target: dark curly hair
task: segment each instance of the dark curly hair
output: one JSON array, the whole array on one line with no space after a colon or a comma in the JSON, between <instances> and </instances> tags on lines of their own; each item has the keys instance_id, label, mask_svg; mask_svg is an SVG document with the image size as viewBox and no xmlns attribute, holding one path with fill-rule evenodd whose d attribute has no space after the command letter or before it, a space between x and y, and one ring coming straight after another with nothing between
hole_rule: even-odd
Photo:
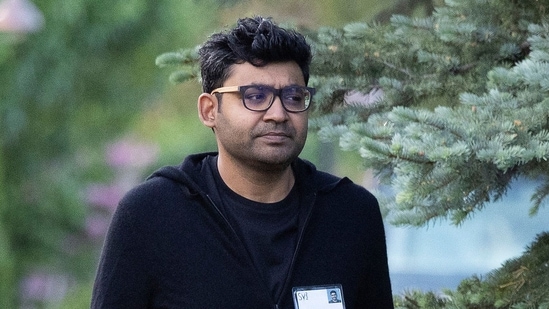
<instances>
[{"instance_id":1,"label":"dark curly hair","mask_svg":"<svg viewBox=\"0 0 549 309\"><path fill-rule=\"evenodd\" d=\"M295 31L279 27L270 18L256 17L239 19L235 28L228 31L213 34L199 49L199 57L203 91L208 93L221 86L228 77L230 65L248 62L255 66L263 66L270 63L290 61L295 61L301 68L306 84L309 78L309 66L312 58L311 49L304 36Z\"/></svg>"}]
</instances>

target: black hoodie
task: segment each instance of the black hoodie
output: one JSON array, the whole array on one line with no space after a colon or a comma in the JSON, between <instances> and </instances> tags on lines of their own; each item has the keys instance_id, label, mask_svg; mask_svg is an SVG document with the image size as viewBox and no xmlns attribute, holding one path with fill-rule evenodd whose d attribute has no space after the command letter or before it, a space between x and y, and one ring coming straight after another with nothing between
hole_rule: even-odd
<instances>
[{"instance_id":1,"label":"black hoodie","mask_svg":"<svg viewBox=\"0 0 549 309\"><path fill-rule=\"evenodd\" d=\"M378 309L393 308L387 261L384 229L377 201L367 190L351 182L317 170L311 163L298 159L292 165L296 179L301 188L300 205L303 218L296 246L280 297L275 299L253 263L242 241L220 207L220 202L210 165L206 163L215 153L191 155L179 167L164 167L153 174L149 179L126 194L115 212L104 246L94 286L91 308L208 308L239 309L294 308L292 288L297 287L341 284L346 309L374 308Z\"/></svg>"}]
</instances>

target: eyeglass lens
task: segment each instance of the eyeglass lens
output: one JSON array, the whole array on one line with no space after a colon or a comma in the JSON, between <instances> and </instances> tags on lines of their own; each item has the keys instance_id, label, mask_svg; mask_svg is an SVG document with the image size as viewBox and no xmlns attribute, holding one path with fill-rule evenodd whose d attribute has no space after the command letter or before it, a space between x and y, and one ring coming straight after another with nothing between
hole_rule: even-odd
<instances>
[{"instance_id":1,"label":"eyeglass lens","mask_svg":"<svg viewBox=\"0 0 549 309\"><path fill-rule=\"evenodd\" d=\"M306 87L294 86L285 87L281 89L277 89L265 86L249 86L244 90L243 97L244 103L247 108L251 110L260 111L268 109L274 100L275 95L279 96L285 108L290 111L303 111L307 109L311 98L311 94Z\"/></svg>"}]
</instances>

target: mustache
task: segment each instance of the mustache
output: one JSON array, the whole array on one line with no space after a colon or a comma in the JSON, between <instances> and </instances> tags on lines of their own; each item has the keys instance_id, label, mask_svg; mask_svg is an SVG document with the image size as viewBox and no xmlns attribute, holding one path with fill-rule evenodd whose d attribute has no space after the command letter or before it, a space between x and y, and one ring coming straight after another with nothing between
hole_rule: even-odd
<instances>
[{"instance_id":1,"label":"mustache","mask_svg":"<svg viewBox=\"0 0 549 309\"><path fill-rule=\"evenodd\" d=\"M274 134L278 135L291 137L295 135L295 129L291 126L285 123L280 123L278 124L265 124L259 127L254 128L251 132L251 135L255 137L260 136L262 136L270 134Z\"/></svg>"}]
</instances>

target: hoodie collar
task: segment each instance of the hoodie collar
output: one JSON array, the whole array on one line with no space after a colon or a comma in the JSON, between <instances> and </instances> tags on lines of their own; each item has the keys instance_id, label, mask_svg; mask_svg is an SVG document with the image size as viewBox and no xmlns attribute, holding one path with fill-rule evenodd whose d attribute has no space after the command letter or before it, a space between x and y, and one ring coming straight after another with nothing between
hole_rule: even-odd
<instances>
[{"instance_id":1,"label":"hoodie collar","mask_svg":"<svg viewBox=\"0 0 549 309\"><path fill-rule=\"evenodd\" d=\"M217 152L209 152L190 155L178 166L168 166L161 168L153 173L148 179L159 177L167 178L180 184L184 185L191 194L202 193L206 192L212 183L211 175L211 171L207 160L211 160L217 156ZM297 180L307 192L320 192L329 191L334 188L340 183L345 182L351 182L346 178L340 178L317 170L314 163L298 158L291 164Z\"/></svg>"}]
</instances>

